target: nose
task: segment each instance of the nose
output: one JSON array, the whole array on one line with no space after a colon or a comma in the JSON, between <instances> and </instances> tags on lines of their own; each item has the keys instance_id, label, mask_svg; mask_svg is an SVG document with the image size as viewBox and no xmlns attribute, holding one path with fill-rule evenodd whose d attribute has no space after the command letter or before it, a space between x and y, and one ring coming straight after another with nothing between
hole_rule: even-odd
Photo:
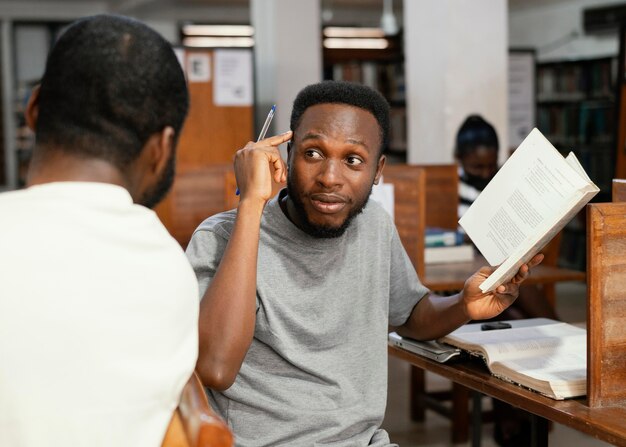
<instances>
[{"instance_id":1,"label":"nose","mask_svg":"<svg viewBox=\"0 0 626 447\"><path fill-rule=\"evenodd\" d=\"M317 176L317 180L320 185L326 189L332 190L336 189L342 185L343 181L343 176L341 170L341 163L342 162L330 159L326 159L320 166L320 169Z\"/></svg>"}]
</instances>

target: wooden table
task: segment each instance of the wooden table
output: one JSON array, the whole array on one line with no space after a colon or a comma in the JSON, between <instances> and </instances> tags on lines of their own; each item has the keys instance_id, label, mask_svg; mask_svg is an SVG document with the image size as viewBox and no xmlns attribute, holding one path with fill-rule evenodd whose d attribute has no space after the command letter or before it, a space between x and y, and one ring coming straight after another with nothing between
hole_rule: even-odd
<instances>
[{"instance_id":1,"label":"wooden table","mask_svg":"<svg viewBox=\"0 0 626 447\"><path fill-rule=\"evenodd\" d=\"M537 393L506 382L491 375L484 364L475 360L470 360L447 364L442 364L399 348L390 346L389 354L399 358L419 368L442 376L452 381L470 389L495 398L520 408L534 415L565 425L601 440L619 446L626 446L626 406L619 406L596 408L590 408L584 398L559 401L541 395ZM536 438L539 445L547 445L548 435L547 424L540 424Z\"/></svg>"},{"instance_id":2,"label":"wooden table","mask_svg":"<svg viewBox=\"0 0 626 447\"><path fill-rule=\"evenodd\" d=\"M470 276L484 266L488 265L485 259L480 256L476 256L474 260L470 262L449 263L441 264L426 264L424 277L422 281L425 286L434 291L445 291L462 289L465 282ZM530 276L525 280L524 284L537 284L554 283L564 281L584 281L586 276L585 272L543 265L541 264L532 269Z\"/></svg>"}]
</instances>

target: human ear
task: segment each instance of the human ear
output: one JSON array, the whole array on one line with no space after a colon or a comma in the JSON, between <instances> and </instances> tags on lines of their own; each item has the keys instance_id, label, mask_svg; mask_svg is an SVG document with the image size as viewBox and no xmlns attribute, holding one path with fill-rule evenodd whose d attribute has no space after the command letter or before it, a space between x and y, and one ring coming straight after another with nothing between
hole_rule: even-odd
<instances>
[{"instance_id":1,"label":"human ear","mask_svg":"<svg viewBox=\"0 0 626 447\"><path fill-rule=\"evenodd\" d=\"M386 160L386 156L385 155L381 155L378 161L377 168L374 180L374 184L378 184L380 180Z\"/></svg>"},{"instance_id":2,"label":"human ear","mask_svg":"<svg viewBox=\"0 0 626 447\"><path fill-rule=\"evenodd\" d=\"M166 126L162 131L155 135L156 138L154 142L152 159L153 163L153 174L159 175L164 171L174 151L174 142L175 130L170 126Z\"/></svg>"},{"instance_id":3,"label":"human ear","mask_svg":"<svg viewBox=\"0 0 626 447\"><path fill-rule=\"evenodd\" d=\"M25 120L28 127L33 131L35 131L39 111L39 107L38 103L39 101L40 87L40 83L32 89L31 94L28 101L25 112Z\"/></svg>"}]
</instances>

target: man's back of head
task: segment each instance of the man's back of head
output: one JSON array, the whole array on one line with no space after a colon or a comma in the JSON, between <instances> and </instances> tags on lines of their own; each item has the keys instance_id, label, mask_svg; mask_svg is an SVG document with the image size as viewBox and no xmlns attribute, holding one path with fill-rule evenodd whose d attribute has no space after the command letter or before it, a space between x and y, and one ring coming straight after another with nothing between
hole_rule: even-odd
<instances>
[{"instance_id":1,"label":"man's back of head","mask_svg":"<svg viewBox=\"0 0 626 447\"><path fill-rule=\"evenodd\" d=\"M175 141L187 111L187 94L184 74L169 43L140 22L118 16L98 16L76 21L62 35L50 53L40 88L34 90L25 113L29 126L36 130L36 147L29 171L28 188L0 194L0 310L0 445L66 445L159 446L182 389L195 367L198 350L198 288L195 276L179 246L152 211L138 204L156 203L168 186L173 167Z\"/></svg>"},{"instance_id":2,"label":"man's back of head","mask_svg":"<svg viewBox=\"0 0 626 447\"><path fill-rule=\"evenodd\" d=\"M93 158L107 161L123 172L139 155L148 138L168 126L173 127L175 139L179 134L188 109L188 94L183 72L169 43L157 33L138 21L120 16L103 15L86 18L72 24L61 36L49 55L38 98L38 115L35 128L37 143L35 158L59 151L82 158Z\"/></svg>"}]
</instances>

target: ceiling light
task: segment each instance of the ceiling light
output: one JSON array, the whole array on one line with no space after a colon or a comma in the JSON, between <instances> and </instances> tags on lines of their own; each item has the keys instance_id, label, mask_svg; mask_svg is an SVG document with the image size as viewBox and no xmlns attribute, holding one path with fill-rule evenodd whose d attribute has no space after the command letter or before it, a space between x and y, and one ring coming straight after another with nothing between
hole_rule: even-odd
<instances>
[{"instance_id":1,"label":"ceiling light","mask_svg":"<svg viewBox=\"0 0 626 447\"><path fill-rule=\"evenodd\" d=\"M388 47L388 41L383 38L324 38L323 42L324 48L335 49L384 49Z\"/></svg>"},{"instance_id":2,"label":"ceiling light","mask_svg":"<svg viewBox=\"0 0 626 447\"><path fill-rule=\"evenodd\" d=\"M184 35L189 36L253 36L254 32L254 27L247 25L200 25L188 24L183 26L182 31Z\"/></svg>"},{"instance_id":3,"label":"ceiling light","mask_svg":"<svg viewBox=\"0 0 626 447\"><path fill-rule=\"evenodd\" d=\"M187 37L182 40L183 46L192 47L254 47L254 39L250 37Z\"/></svg>"},{"instance_id":4,"label":"ceiling light","mask_svg":"<svg viewBox=\"0 0 626 447\"><path fill-rule=\"evenodd\" d=\"M325 27L323 31L324 36L334 38L380 38L385 36L385 34L381 28L370 28L348 27Z\"/></svg>"}]
</instances>

